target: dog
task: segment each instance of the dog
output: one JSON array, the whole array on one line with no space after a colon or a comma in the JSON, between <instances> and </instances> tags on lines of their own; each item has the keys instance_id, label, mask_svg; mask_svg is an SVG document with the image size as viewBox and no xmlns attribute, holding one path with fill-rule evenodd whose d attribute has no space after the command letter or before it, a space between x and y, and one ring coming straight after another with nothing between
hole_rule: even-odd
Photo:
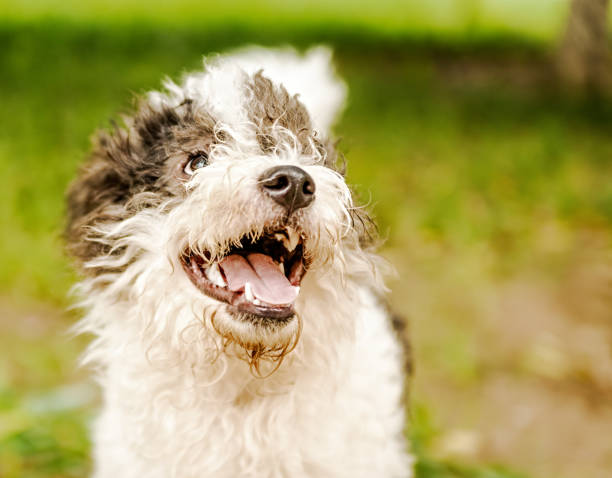
<instances>
[{"instance_id":1,"label":"dog","mask_svg":"<svg viewBox=\"0 0 612 478\"><path fill-rule=\"evenodd\" d=\"M293 477L412 477L412 460L405 438L403 351L383 299L385 262L375 254L375 227L363 208L355 206L343 173L343 160L331 135L331 126L345 103L346 86L336 75L328 48L316 47L302 54L290 49L269 50L252 47L205 59L203 71L186 75L180 84L166 80L162 91L149 93L138 101L134 113L109 131L97 134L91 154L67 193L67 245L83 277L75 287L84 315L76 331L95 335L83 358L92 367L103 390L103 407L93 427L94 478Z\"/></svg>"}]
</instances>

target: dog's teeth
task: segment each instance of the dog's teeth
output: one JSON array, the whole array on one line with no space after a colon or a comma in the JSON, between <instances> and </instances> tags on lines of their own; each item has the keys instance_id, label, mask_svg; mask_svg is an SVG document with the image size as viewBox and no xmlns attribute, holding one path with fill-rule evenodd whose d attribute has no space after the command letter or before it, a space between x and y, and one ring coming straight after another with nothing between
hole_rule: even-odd
<instances>
[{"instance_id":1,"label":"dog's teeth","mask_svg":"<svg viewBox=\"0 0 612 478\"><path fill-rule=\"evenodd\" d=\"M292 228L287 228L288 239L285 240L284 243L285 246L288 251L291 252L296 248L299 242L300 238L299 234Z\"/></svg>"},{"instance_id":2,"label":"dog's teeth","mask_svg":"<svg viewBox=\"0 0 612 478\"><path fill-rule=\"evenodd\" d=\"M246 282L244 288L244 294L246 299L250 302L255 303L256 300L253 294L251 284L248 282Z\"/></svg>"},{"instance_id":3,"label":"dog's teeth","mask_svg":"<svg viewBox=\"0 0 612 478\"><path fill-rule=\"evenodd\" d=\"M281 261L278 265L280 270L283 274L285 274L285 270L284 265Z\"/></svg>"},{"instance_id":4,"label":"dog's teeth","mask_svg":"<svg viewBox=\"0 0 612 478\"><path fill-rule=\"evenodd\" d=\"M245 298L250 302L255 305L262 305L262 302L258 299L254 297L252 290L251 284L248 282L245 283L244 292Z\"/></svg>"},{"instance_id":5,"label":"dog's teeth","mask_svg":"<svg viewBox=\"0 0 612 478\"><path fill-rule=\"evenodd\" d=\"M219 269L218 263L215 263L209 267L205 271L206 276L214 285L221 287L226 287L226 283Z\"/></svg>"}]
</instances>

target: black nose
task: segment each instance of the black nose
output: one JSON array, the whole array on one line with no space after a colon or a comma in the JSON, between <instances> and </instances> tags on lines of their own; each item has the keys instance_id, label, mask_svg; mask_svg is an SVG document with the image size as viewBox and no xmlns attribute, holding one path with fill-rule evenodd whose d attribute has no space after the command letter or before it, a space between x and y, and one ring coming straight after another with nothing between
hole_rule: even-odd
<instances>
[{"instance_id":1,"label":"black nose","mask_svg":"<svg viewBox=\"0 0 612 478\"><path fill-rule=\"evenodd\" d=\"M269 196L276 202L287 209L288 215L300 208L308 206L314 200L315 184L311 176L306 171L296 166L286 165L282 166L273 167L265 171L260 178L260 183L263 190Z\"/></svg>"}]
</instances>

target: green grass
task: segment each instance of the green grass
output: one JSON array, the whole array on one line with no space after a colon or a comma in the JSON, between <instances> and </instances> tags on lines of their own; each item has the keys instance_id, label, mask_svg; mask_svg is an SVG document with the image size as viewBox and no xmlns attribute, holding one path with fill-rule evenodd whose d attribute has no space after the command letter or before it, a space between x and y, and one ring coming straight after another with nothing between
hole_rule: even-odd
<instances>
[{"instance_id":1,"label":"green grass","mask_svg":"<svg viewBox=\"0 0 612 478\"><path fill-rule=\"evenodd\" d=\"M90 134L130 107L132 95L159 86L162 75L175 77L200 65L202 54L250 42L272 45L289 42L303 47L322 40L335 46L339 71L350 86L350 103L338 129L349 164L349 178L366 202L369 197L389 248L402 251L406 260L423 275L448 275L448 281L467 282L475 276L502 277L524 269L555 270L565 259L563 254L583 230L612 230L612 144L609 140L612 108L607 100L566 96L550 76L532 86L517 86L503 74L490 74L490 67L503 61L546 72L547 50L539 40L550 42L560 25L559 11L538 28L516 16L503 14L515 26L497 25L501 2L482 2L482 8L456 20L434 14L444 1L436 7L411 5L396 19L393 1L349 11L346 21L338 21L338 10L345 11L345 3L323 8L322 14L302 3L279 6L278 18L267 16L274 3L246 18L228 7L204 25L196 26L200 13L182 21L195 3L186 3L169 13L162 2L149 9L128 1L129 10L103 10L99 2L3 2L0 6L7 15L0 27L0 208L0 262L0 294L12 303L46 302L54 306L66 306L66 293L74 277L62 250L63 197L66 186L88 151ZM64 407L66 389L60 383L82 383L71 368L82 345L46 340L59 332L53 330L33 339L3 337L0 346L10 361L0 369L0 477L82 476L89 467L87 429L94 405L87 398ZM426 412L416 410L411 434L419 459L419 478L514 478L522 475L496 468L465 466L432 458L431 441L437 432ZM469 383L476 375L470 359L469 330L452 330L440 368L451 367L451 376ZM544 18L556 2L543 2L536 13ZM469 61L475 61L476 80L469 80ZM517 38L523 28L533 28L527 39Z\"/></svg>"},{"instance_id":2,"label":"green grass","mask_svg":"<svg viewBox=\"0 0 612 478\"><path fill-rule=\"evenodd\" d=\"M29 478L56 477L76 478L85 476L90 466L88 431L86 424L90 414L79 410L71 410L64 412L42 413L32 412L28 414L17 401L10 409L0 409L2 419L9 422L10 430L0 430L0 472L4 478Z\"/></svg>"},{"instance_id":3,"label":"green grass","mask_svg":"<svg viewBox=\"0 0 612 478\"><path fill-rule=\"evenodd\" d=\"M144 2L137 0L88 1L62 0L31 1L15 0L1 0L0 8L4 18L11 21L28 22L52 18L99 24L109 24L141 22L163 25L199 26L205 28L216 25L238 22L259 28L282 24L290 29L327 24L337 27L345 25L368 29L390 36L401 35L405 33L459 39L468 36L487 36L503 33L526 37L542 42L553 42L562 29L568 2L563 0L540 0L536 2L528 0L436 0L425 2L413 0L400 1L394 0L363 1L337 0L333 1L317 0L312 1L296 0L285 2L274 0L219 2L196 0L180 0L173 2L154 0Z\"/></svg>"}]
</instances>

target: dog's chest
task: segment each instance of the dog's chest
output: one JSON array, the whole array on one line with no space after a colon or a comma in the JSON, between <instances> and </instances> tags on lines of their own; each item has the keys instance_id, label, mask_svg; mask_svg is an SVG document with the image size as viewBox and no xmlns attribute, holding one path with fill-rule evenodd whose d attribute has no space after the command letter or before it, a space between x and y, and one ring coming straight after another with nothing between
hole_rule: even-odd
<instances>
[{"instance_id":1,"label":"dog's chest","mask_svg":"<svg viewBox=\"0 0 612 478\"><path fill-rule=\"evenodd\" d=\"M165 457L159 465L163 467L180 456L182 461L173 466L184 467L190 462L195 477L196 470L218 470L214 476L256 476L260 477L289 476L374 476L365 474L365 470L376 471L380 463L375 454L382 454L381 446L386 442L391 442L396 428L396 410L391 403L386 404L375 392L363 393L368 387L348 379L345 383L314 382L302 388L298 385L286 393L258 396L249 391L242 391L231 404L209 404L189 409L168 408L165 413L168 428L147 432L146 436L155 438L155 443L148 442L152 452L165 449Z\"/></svg>"},{"instance_id":2,"label":"dog's chest","mask_svg":"<svg viewBox=\"0 0 612 478\"><path fill-rule=\"evenodd\" d=\"M302 346L319 344L318 354L296 350L298 359L289 358L269 379L255 379L242 361L220 360L214 363L220 369L205 378L185 367L155 367L142 359L144 352L134 350L112 364L106 388L106 405L97 427L98 463L117 462L125 456L125 466L116 470L134 469L134 476L153 478L214 476L219 477L370 477L374 476L407 477L410 469L403 436L404 416L400 403L402 388L400 352L383 311L374 306L359 310L359 325L354 336L340 340L335 337L339 347L320 347L320 337L303 336ZM110 471L98 476L118 476Z\"/></svg>"}]
</instances>

